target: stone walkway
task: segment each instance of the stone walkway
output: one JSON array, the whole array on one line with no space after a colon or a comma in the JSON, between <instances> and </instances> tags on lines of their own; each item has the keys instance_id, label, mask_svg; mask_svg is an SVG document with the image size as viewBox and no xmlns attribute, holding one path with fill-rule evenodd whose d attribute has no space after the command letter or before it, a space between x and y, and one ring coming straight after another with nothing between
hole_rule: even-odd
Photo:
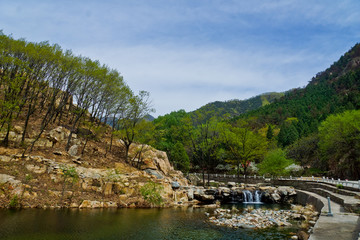
<instances>
[{"instance_id":1,"label":"stone walkway","mask_svg":"<svg viewBox=\"0 0 360 240\"><path fill-rule=\"evenodd\" d=\"M315 197L324 203L324 206L321 211L321 214L313 229L313 232L310 236L309 240L347 240L358 239L359 231L359 226L360 220L358 215L352 213L348 213L344 212L342 207L338 203L331 202L331 209L334 216L327 216L328 212L328 200L320 195L314 193L301 190L297 190L307 194Z\"/></svg>"}]
</instances>

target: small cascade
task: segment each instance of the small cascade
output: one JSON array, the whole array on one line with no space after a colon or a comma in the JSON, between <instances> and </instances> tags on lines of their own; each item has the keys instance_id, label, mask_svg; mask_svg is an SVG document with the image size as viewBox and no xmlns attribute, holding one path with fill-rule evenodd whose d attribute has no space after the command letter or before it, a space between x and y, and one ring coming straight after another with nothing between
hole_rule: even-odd
<instances>
[{"instance_id":1,"label":"small cascade","mask_svg":"<svg viewBox=\"0 0 360 240\"><path fill-rule=\"evenodd\" d=\"M243 193L243 203L250 204L261 204L261 195L262 195L261 191L257 190L253 193L252 192L248 190L244 190Z\"/></svg>"}]
</instances>

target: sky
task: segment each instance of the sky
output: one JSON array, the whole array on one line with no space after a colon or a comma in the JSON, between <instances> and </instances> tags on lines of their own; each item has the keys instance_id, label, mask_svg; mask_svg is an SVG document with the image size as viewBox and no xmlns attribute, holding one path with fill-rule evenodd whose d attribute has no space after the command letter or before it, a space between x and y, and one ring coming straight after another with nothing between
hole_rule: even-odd
<instances>
[{"instance_id":1,"label":"sky","mask_svg":"<svg viewBox=\"0 0 360 240\"><path fill-rule=\"evenodd\" d=\"M53 0L0 0L0 29L4 34L34 42L48 41L53 44L57 43L64 49L71 49L74 54L89 57L119 71L134 93L143 90L150 92L153 106L157 111L152 116L158 116L182 109L192 111L210 102L237 99L243 100L267 92L279 92L305 86L317 72L323 71L353 46L360 41L360 0L197 0Z\"/></svg>"}]
</instances>

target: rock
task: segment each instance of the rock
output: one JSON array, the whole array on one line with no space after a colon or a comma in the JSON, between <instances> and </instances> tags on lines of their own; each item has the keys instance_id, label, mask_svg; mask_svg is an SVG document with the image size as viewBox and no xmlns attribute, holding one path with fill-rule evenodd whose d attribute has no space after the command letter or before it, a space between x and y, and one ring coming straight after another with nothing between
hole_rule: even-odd
<instances>
[{"instance_id":1,"label":"rock","mask_svg":"<svg viewBox=\"0 0 360 240\"><path fill-rule=\"evenodd\" d=\"M104 202L103 205L103 207L108 208L117 208L118 207L117 203L113 202Z\"/></svg>"},{"instance_id":2,"label":"rock","mask_svg":"<svg viewBox=\"0 0 360 240\"><path fill-rule=\"evenodd\" d=\"M42 174L46 172L47 171L47 167L45 166L38 166L30 164L28 164L24 167L26 167L27 170L28 168L28 170L37 174Z\"/></svg>"},{"instance_id":3,"label":"rock","mask_svg":"<svg viewBox=\"0 0 360 240\"><path fill-rule=\"evenodd\" d=\"M68 150L69 155L73 156L77 156L78 152L78 145L74 145L70 147L69 152Z\"/></svg>"},{"instance_id":4,"label":"rock","mask_svg":"<svg viewBox=\"0 0 360 240\"><path fill-rule=\"evenodd\" d=\"M217 191L217 189L206 189L205 192L205 194L210 195L215 195Z\"/></svg>"},{"instance_id":5,"label":"rock","mask_svg":"<svg viewBox=\"0 0 360 240\"><path fill-rule=\"evenodd\" d=\"M58 127L49 131L48 136L53 139L57 139L58 141L62 141L66 139L67 139L67 138L70 133L71 132L67 129L61 126L58 126Z\"/></svg>"},{"instance_id":6,"label":"rock","mask_svg":"<svg viewBox=\"0 0 360 240\"><path fill-rule=\"evenodd\" d=\"M231 188L236 187L236 183L234 182L228 182L227 184L229 188Z\"/></svg>"},{"instance_id":7,"label":"rock","mask_svg":"<svg viewBox=\"0 0 360 240\"><path fill-rule=\"evenodd\" d=\"M187 191L188 200L190 201L194 199L194 192L193 188L190 187Z\"/></svg>"},{"instance_id":8,"label":"rock","mask_svg":"<svg viewBox=\"0 0 360 240\"><path fill-rule=\"evenodd\" d=\"M179 189L180 188L180 184L176 181L173 181L171 184L172 188L175 189Z\"/></svg>"},{"instance_id":9,"label":"rock","mask_svg":"<svg viewBox=\"0 0 360 240\"><path fill-rule=\"evenodd\" d=\"M20 134L22 134L24 130L23 127L16 125L18 126L14 126L13 128L15 133Z\"/></svg>"},{"instance_id":10,"label":"rock","mask_svg":"<svg viewBox=\"0 0 360 240\"><path fill-rule=\"evenodd\" d=\"M113 184L108 182L108 183L105 184L104 189L104 195L107 196L111 195L112 194L112 190Z\"/></svg>"},{"instance_id":11,"label":"rock","mask_svg":"<svg viewBox=\"0 0 360 240\"><path fill-rule=\"evenodd\" d=\"M2 155L0 157L0 161L5 162L10 162L11 161L11 157Z\"/></svg>"},{"instance_id":12,"label":"rock","mask_svg":"<svg viewBox=\"0 0 360 240\"><path fill-rule=\"evenodd\" d=\"M70 204L70 208L79 208L79 204L78 203L74 203L74 202Z\"/></svg>"},{"instance_id":13,"label":"rock","mask_svg":"<svg viewBox=\"0 0 360 240\"><path fill-rule=\"evenodd\" d=\"M197 185L201 182L202 182L202 179L198 176L194 174L189 174L187 177L189 181L190 181L192 185L196 186Z\"/></svg>"},{"instance_id":14,"label":"rock","mask_svg":"<svg viewBox=\"0 0 360 240\"><path fill-rule=\"evenodd\" d=\"M158 179L163 179L164 177L164 176L160 174L157 170L149 169L145 169L145 172L156 177Z\"/></svg>"},{"instance_id":15,"label":"rock","mask_svg":"<svg viewBox=\"0 0 360 240\"><path fill-rule=\"evenodd\" d=\"M271 197L274 202L279 202L281 199L280 195L278 193L275 193L271 194Z\"/></svg>"},{"instance_id":16,"label":"rock","mask_svg":"<svg viewBox=\"0 0 360 240\"><path fill-rule=\"evenodd\" d=\"M104 203L99 201L93 201L87 200L83 200L83 201L79 207L80 208L102 208L104 205Z\"/></svg>"},{"instance_id":17,"label":"rock","mask_svg":"<svg viewBox=\"0 0 360 240\"><path fill-rule=\"evenodd\" d=\"M297 240L298 238L298 236L294 235L296 236L292 236L291 239L293 240Z\"/></svg>"},{"instance_id":18,"label":"rock","mask_svg":"<svg viewBox=\"0 0 360 240\"><path fill-rule=\"evenodd\" d=\"M211 202L215 200L215 197L213 195L209 195L205 194L194 193L194 198L200 201L205 202Z\"/></svg>"}]
</instances>

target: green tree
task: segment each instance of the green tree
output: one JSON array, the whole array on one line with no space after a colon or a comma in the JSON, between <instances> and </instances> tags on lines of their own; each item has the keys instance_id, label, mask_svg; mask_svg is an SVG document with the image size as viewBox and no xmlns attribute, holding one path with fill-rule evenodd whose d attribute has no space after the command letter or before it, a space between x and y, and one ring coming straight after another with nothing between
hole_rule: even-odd
<instances>
[{"instance_id":1,"label":"green tree","mask_svg":"<svg viewBox=\"0 0 360 240\"><path fill-rule=\"evenodd\" d=\"M188 156L182 143L181 142L177 142L173 147L171 151L171 156L172 161L174 164L176 169L178 169L186 173L189 171L190 167L190 161Z\"/></svg>"},{"instance_id":2,"label":"green tree","mask_svg":"<svg viewBox=\"0 0 360 240\"><path fill-rule=\"evenodd\" d=\"M259 164L258 163L259 173L262 174L269 174L273 176L283 176L287 174L288 173L285 168L293 163L293 161L292 160L287 158L286 155L285 151L279 148L266 153L264 160Z\"/></svg>"},{"instance_id":3,"label":"green tree","mask_svg":"<svg viewBox=\"0 0 360 240\"><path fill-rule=\"evenodd\" d=\"M237 126L223 125L222 130L222 138L229 153L230 159L226 160L236 167L238 177L240 174L240 169L243 169L243 174L246 176L248 172L248 168L251 162L260 161L264 155L266 151L267 146L267 142L265 138L258 134L252 131L243 124L247 123L241 122L239 127Z\"/></svg>"},{"instance_id":4,"label":"green tree","mask_svg":"<svg viewBox=\"0 0 360 240\"><path fill-rule=\"evenodd\" d=\"M329 116L326 120L322 122L319 128L319 135L320 139L319 144L323 159L328 162L329 168L331 174L342 178L347 178L360 179L360 110L352 110L350 111L346 111L340 114Z\"/></svg>"}]
</instances>

